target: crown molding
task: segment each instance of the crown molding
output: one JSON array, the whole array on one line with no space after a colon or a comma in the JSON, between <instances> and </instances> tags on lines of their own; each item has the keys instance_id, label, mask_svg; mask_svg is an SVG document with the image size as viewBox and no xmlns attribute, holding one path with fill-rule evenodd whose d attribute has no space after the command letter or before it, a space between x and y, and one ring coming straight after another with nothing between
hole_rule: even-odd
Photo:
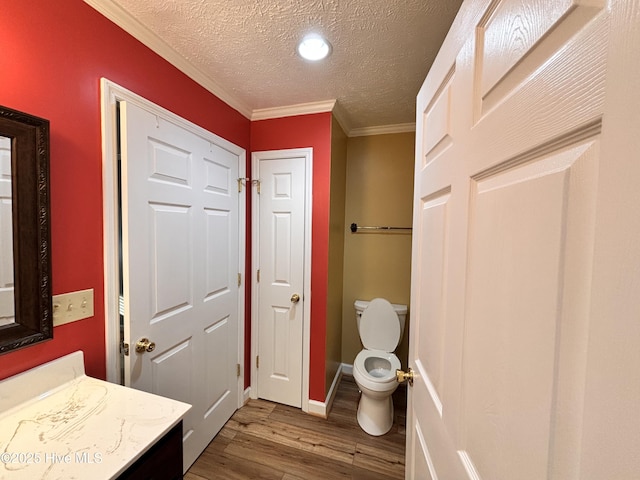
<instances>
[{"instance_id":1,"label":"crown molding","mask_svg":"<svg viewBox=\"0 0 640 480\"><path fill-rule=\"evenodd\" d=\"M349 137L367 136L373 135L392 134L402 133L415 132L416 128L416 123L405 123L403 124L385 125L381 126L367 127L356 128L349 131L348 134Z\"/></svg>"},{"instance_id":2,"label":"crown molding","mask_svg":"<svg viewBox=\"0 0 640 480\"><path fill-rule=\"evenodd\" d=\"M339 124L346 135L349 136L350 130L350 126L347 120L347 116L344 109L338 101L333 110L333 116Z\"/></svg>"},{"instance_id":3,"label":"crown molding","mask_svg":"<svg viewBox=\"0 0 640 480\"><path fill-rule=\"evenodd\" d=\"M319 113L332 112L336 104L336 100L329 100L325 101L313 102L287 106L259 109L254 109L250 118L252 121L279 118L291 116L304 115Z\"/></svg>"},{"instance_id":4,"label":"crown molding","mask_svg":"<svg viewBox=\"0 0 640 480\"><path fill-rule=\"evenodd\" d=\"M335 99L273 108L254 109L238 98L230 93L177 52L163 40L118 5L108 0L82 0L87 4L135 38L211 93L252 121L318 113L331 112L348 137L411 132L415 132L415 123L401 124L351 129L344 110Z\"/></svg>"},{"instance_id":5,"label":"crown molding","mask_svg":"<svg viewBox=\"0 0 640 480\"><path fill-rule=\"evenodd\" d=\"M242 101L228 92L177 52L158 36L138 21L118 5L108 0L84 0L84 2L117 25L167 61L224 102L249 119L252 117L252 109Z\"/></svg>"}]
</instances>

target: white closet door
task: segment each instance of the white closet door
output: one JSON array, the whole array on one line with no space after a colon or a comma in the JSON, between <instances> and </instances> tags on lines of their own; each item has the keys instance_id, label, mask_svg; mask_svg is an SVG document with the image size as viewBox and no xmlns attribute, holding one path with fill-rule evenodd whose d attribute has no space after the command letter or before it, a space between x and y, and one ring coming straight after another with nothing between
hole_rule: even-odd
<instances>
[{"instance_id":1,"label":"white closet door","mask_svg":"<svg viewBox=\"0 0 640 480\"><path fill-rule=\"evenodd\" d=\"M189 403L193 407L184 420L184 469L191 465L237 408L238 311L238 259L239 243L237 182L240 156L132 103L121 102L122 153L123 284L125 312L125 342L130 345L130 353L125 358L125 385ZM135 347L137 342L145 338L156 345L153 350L138 352Z\"/></svg>"},{"instance_id":2,"label":"white closet door","mask_svg":"<svg viewBox=\"0 0 640 480\"><path fill-rule=\"evenodd\" d=\"M293 156L290 152L278 157L277 152L257 152L255 156L257 167L255 174L260 179L258 239L260 279L257 284L258 292L258 352L259 358L257 394L261 398L300 408L302 403L303 349L304 303L309 300L304 298L305 248L305 170L307 161L305 155Z\"/></svg>"}]
</instances>

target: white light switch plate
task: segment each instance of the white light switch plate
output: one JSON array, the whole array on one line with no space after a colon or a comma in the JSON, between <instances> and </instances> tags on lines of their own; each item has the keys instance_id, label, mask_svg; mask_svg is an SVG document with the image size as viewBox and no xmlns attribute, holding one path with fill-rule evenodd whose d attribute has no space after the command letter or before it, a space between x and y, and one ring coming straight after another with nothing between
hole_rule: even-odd
<instances>
[{"instance_id":1,"label":"white light switch plate","mask_svg":"<svg viewBox=\"0 0 640 480\"><path fill-rule=\"evenodd\" d=\"M86 318L94 316L94 300L93 289L88 289L79 291L56 295L53 296L53 323L54 327Z\"/></svg>"}]
</instances>

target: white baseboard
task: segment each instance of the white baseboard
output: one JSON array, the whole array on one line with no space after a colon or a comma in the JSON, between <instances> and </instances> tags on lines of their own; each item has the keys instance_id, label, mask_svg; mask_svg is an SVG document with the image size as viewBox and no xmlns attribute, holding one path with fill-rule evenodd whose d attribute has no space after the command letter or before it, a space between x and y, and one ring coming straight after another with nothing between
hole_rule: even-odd
<instances>
[{"instance_id":1,"label":"white baseboard","mask_svg":"<svg viewBox=\"0 0 640 480\"><path fill-rule=\"evenodd\" d=\"M309 409L307 413L325 418L327 418L334 400L341 379L344 372L344 364L342 364L337 370L327 396L327 399L323 402L313 400L309 400Z\"/></svg>"},{"instance_id":2,"label":"white baseboard","mask_svg":"<svg viewBox=\"0 0 640 480\"><path fill-rule=\"evenodd\" d=\"M310 399L308 402L308 410L306 413L324 418L327 418L334 400L341 379L343 375L353 376L353 365L342 363L340 367L337 371L330 388L325 402ZM253 396L251 387L244 390L243 399L243 404L246 404L250 398L258 398Z\"/></svg>"},{"instance_id":3,"label":"white baseboard","mask_svg":"<svg viewBox=\"0 0 640 480\"><path fill-rule=\"evenodd\" d=\"M308 404L308 410L306 413L317 416L327 419L327 411L326 404L327 403L309 399Z\"/></svg>"},{"instance_id":4,"label":"white baseboard","mask_svg":"<svg viewBox=\"0 0 640 480\"><path fill-rule=\"evenodd\" d=\"M337 370L327 396L326 405L327 405L326 414L330 412L337 390L342 377L342 363Z\"/></svg>"}]
</instances>

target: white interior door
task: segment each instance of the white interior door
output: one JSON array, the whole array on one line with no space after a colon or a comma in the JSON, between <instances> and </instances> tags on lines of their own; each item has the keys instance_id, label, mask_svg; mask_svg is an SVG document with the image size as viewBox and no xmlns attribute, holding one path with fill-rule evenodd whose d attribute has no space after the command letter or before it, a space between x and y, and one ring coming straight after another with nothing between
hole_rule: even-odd
<instances>
[{"instance_id":1,"label":"white interior door","mask_svg":"<svg viewBox=\"0 0 640 480\"><path fill-rule=\"evenodd\" d=\"M416 379L409 391L407 441L407 478L512 480L633 479L640 473L640 380L638 296L631 286L638 283L639 269L637 163L640 95L633 86L640 70L637 57L639 8L638 1L560 0L467 0L461 10L418 96L410 345L409 362Z\"/></svg>"},{"instance_id":2,"label":"white interior door","mask_svg":"<svg viewBox=\"0 0 640 480\"><path fill-rule=\"evenodd\" d=\"M305 298L305 251L310 247L305 242L306 182L308 152L284 151L280 152L254 152L254 177L259 178L260 192L257 197L258 211L256 268L260 271L257 285L257 329L258 333L257 358L257 390L260 398L296 407L302 407L303 384L303 342L305 307L309 299Z\"/></svg>"},{"instance_id":3,"label":"white interior door","mask_svg":"<svg viewBox=\"0 0 640 480\"><path fill-rule=\"evenodd\" d=\"M193 406L184 421L184 469L188 468L237 408L238 402L238 255L239 250L237 177L240 155L225 148L223 141L214 143L132 103L122 101L120 105L122 164L122 232L124 323L124 337L131 350L124 358L125 385L189 403ZM152 351L136 351L136 343L144 337L156 345Z\"/></svg>"},{"instance_id":4,"label":"white interior door","mask_svg":"<svg viewBox=\"0 0 640 480\"><path fill-rule=\"evenodd\" d=\"M13 323L15 319L14 286L13 241L12 187L11 158L11 138L0 136L0 326Z\"/></svg>"}]
</instances>

